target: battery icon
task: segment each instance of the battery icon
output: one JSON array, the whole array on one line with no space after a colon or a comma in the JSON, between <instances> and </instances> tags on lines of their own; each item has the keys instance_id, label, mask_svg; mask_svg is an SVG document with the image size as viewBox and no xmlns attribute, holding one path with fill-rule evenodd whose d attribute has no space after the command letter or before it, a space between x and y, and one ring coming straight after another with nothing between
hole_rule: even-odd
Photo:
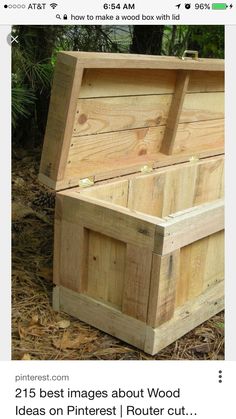
<instances>
[{"instance_id":1,"label":"battery icon","mask_svg":"<svg viewBox=\"0 0 236 419\"><path fill-rule=\"evenodd\" d=\"M212 9L215 10L226 10L228 7L226 3L212 3Z\"/></svg>"}]
</instances>

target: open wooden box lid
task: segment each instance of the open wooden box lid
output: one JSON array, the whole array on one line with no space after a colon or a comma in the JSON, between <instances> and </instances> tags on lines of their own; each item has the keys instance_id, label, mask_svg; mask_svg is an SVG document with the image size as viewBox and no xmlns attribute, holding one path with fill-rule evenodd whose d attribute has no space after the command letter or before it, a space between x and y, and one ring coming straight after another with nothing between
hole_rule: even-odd
<instances>
[{"instance_id":1,"label":"open wooden box lid","mask_svg":"<svg viewBox=\"0 0 236 419\"><path fill-rule=\"evenodd\" d=\"M58 56L54 77L51 99L40 169L39 179L52 189L60 190L79 185L84 186L103 179L108 179L122 175L142 171L150 171L155 168L223 153L224 141L224 60L216 59L183 59L175 57L81 52L60 52Z\"/></svg>"}]
</instances>

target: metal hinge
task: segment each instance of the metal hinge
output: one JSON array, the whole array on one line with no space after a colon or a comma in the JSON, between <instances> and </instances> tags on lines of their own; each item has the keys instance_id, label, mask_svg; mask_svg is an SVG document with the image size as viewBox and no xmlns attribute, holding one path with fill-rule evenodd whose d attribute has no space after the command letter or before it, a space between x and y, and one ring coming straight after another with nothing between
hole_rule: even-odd
<instances>
[{"instance_id":1,"label":"metal hinge","mask_svg":"<svg viewBox=\"0 0 236 419\"><path fill-rule=\"evenodd\" d=\"M90 176L92 177L84 178L79 180L79 186L83 188L84 188L94 185L95 180L94 176Z\"/></svg>"},{"instance_id":2,"label":"metal hinge","mask_svg":"<svg viewBox=\"0 0 236 419\"><path fill-rule=\"evenodd\" d=\"M189 159L190 162L195 162L199 161L199 157L197 156L191 156Z\"/></svg>"},{"instance_id":3,"label":"metal hinge","mask_svg":"<svg viewBox=\"0 0 236 419\"><path fill-rule=\"evenodd\" d=\"M142 173L149 173L153 171L153 169L151 165L145 165L143 166L142 166L140 170L141 170Z\"/></svg>"}]
</instances>

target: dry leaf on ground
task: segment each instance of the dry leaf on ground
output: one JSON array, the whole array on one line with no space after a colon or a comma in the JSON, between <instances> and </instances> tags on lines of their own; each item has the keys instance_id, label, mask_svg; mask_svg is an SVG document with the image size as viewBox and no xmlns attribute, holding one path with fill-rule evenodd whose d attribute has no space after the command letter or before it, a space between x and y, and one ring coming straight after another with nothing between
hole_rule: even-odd
<instances>
[{"instance_id":1,"label":"dry leaf on ground","mask_svg":"<svg viewBox=\"0 0 236 419\"><path fill-rule=\"evenodd\" d=\"M95 337L91 337L81 334L75 337L72 337L68 331L65 331L61 339L53 339L53 345L58 349L62 349L60 350L67 349L77 349L81 347L81 345L86 344L93 341Z\"/></svg>"}]
</instances>

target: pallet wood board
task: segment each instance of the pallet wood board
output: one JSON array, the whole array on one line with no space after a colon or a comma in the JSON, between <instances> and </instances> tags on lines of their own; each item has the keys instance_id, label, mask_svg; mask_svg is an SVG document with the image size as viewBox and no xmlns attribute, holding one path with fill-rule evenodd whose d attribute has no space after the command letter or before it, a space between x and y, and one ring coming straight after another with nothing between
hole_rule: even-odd
<instances>
[{"instance_id":1,"label":"pallet wood board","mask_svg":"<svg viewBox=\"0 0 236 419\"><path fill-rule=\"evenodd\" d=\"M185 70L212 71L224 71L224 60L220 59L212 59L206 58L195 60L189 59L183 60L178 57L168 56L157 56L136 54L110 53L103 53L77 52L72 51L61 53L62 60L67 61L69 56L80 60L80 65L86 68L130 68L134 69L138 68L143 69L160 69Z\"/></svg>"},{"instance_id":2,"label":"pallet wood board","mask_svg":"<svg viewBox=\"0 0 236 419\"><path fill-rule=\"evenodd\" d=\"M112 97L89 99L79 99L77 105L76 115L73 131L73 136L78 136L126 130L129 129L151 127L166 125L167 120L172 99L172 95L153 95L128 96ZM212 93L190 93L186 94L181 115L180 115L179 123L219 119L224 118L224 92L214 92Z\"/></svg>"},{"instance_id":3,"label":"pallet wood board","mask_svg":"<svg viewBox=\"0 0 236 419\"><path fill-rule=\"evenodd\" d=\"M172 70L157 70L149 69L147 78L147 70L137 69L122 69L122 73L118 68L108 69L97 69L85 69L82 83L79 95L79 98L96 98L124 96L141 95L172 94L174 91L176 79L176 72ZM188 92L224 92L224 71L209 72L201 71L202 72L197 71L192 71L188 88Z\"/></svg>"}]
</instances>

